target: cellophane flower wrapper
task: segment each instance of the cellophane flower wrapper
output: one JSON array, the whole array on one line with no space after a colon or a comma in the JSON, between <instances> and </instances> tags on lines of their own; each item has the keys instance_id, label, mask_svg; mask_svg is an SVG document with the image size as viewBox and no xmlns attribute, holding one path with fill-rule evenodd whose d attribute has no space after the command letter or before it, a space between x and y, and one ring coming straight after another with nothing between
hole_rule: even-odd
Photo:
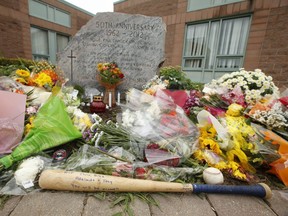
<instances>
[{"instance_id":1,"label":"cellophane flower wrapper","mask_svg":"<svg viewBox=\"0 0 288 216\"><path fill-rule=\"evenodd\" d=\"M52 96L39 110L36 117L34 121L33 120L34 125L21 143L14 149L12 153L0 159L0 164L6 168L6 169L13 165L16 162L24 159L32 155L40 152L47 149L52 148L76 139L82 137L82 135L73 124L65 109L66 108L62 100L56 96Z\"/></svg>"},{"instance_id":2,"label":"cellophane flower wrapper","mask_svg":"<svg viewBox=\"0 0 288 216\"><path fill-rule=\"evenodd\" d=\"M122 105L122 115L121 124L132 134L142 137L148 143L145 147L145 157L149 163L154 163L163 161L178 158L180 163L184 161L191 156L194 150L194 146L199 134L198 129L186 115L182 108L175 104L171 98L163 91L159 90L152 96L136 89L130 89L128 96L128 102L126 105ZM153 153L153 148L156 151ZM155 145L152 148L151 145ZM163 150L162 152L158 150Z\"/></svg>"},{"instance_id":3,"label":"cellophane flower wrapper","mask_svg":"<svg viewBox=\"0 0 288 216\"><path fill-rule=\"evenodd\" d=\"M272 131L261 126L257 124L253 124L253 128L257 133L260 139L262 139L264 144L260 144L262 145L257 147L261 148L265 148L264 150L260 151L271 167L270 172L274 174L287 186L288 186L288 141L282 137L278 135Z\"/></svg>"},{"instance_id":4,"label":"cellophane flower wrapper","mask_svg":"<svg viewBox=\"0 0 288 216\"><path fill-rule=\"evenodd\" d=\"M110 175L124 177L153 180L158 181L175 181L194 182L196 176L201 174L204 168L199 166L194 168L182 167L178 167L160 166L138 161L133 163L120 161L106 155L98 151L97 147L87 145L83 145L78 152L73 154L68 160L67 163L66 170L88 172L93 173ZM107 153L109 154L117 152L119 153L119 149L115 151L110 149ZM117 157L125 158L125 154L121 155L117 154L116 153Z\"/></svg>"},{"instance_id":5,"label":"cellophane flower wrapper","mask_svg":"<svg viewBox=\"0 0 288 216\"><path fill-rule=\"evenodd\" d=\"M24 91L22 87L24 86L11 78L9 77L3 76L1 77L0 78L0 90L9 91L11 92Z\"/></svg>"},{"instance_id":6,"label":"cellophane flower wrapper","mask_svg":"<svg viewBox=\"0 0 288 216\"><path fill-rule=\"evenodd\" d=\"M104 166L109 167L107 166L112 166L112 164L116 162L116 159L108 156L99 152L96 147L85 144L81 147L80 147L78 151L73 153L68 159L67 162L66 170L81 171L90 171L96 167L99 166Z\"/></svg>"}]
</instances>

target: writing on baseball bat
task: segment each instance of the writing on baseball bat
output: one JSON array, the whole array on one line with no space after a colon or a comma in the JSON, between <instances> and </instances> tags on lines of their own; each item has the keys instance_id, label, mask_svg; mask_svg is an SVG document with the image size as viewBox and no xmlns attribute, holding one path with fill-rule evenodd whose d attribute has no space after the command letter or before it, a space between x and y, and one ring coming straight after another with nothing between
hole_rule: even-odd
<instances>
[{"instance_id":1,"label":"writing on baseball bat","mask_svg":"<svg viewBox=\"0 0 288 216\"><path fill-rule=\"evenodd\" d=\"M86 190L93 191L91 190L98 191L119 191L119 188L118 187L112 188L114 187L110 188L112 187L107 188L92 186L83 186L73 183L71 185L73 189L77 190L81 190L86 191Z\"/></svg>"}]
</instances>

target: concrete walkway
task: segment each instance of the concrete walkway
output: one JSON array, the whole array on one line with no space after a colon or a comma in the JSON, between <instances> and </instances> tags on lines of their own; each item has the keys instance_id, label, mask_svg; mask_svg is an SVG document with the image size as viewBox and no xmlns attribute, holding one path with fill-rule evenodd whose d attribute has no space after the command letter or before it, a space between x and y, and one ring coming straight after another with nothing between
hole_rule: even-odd
<instances>
[{"instance_id":1,"label":"concrete walkway","mask_svg":"<svg viewBox=\"0 0 288 216\"><path fill-rule=\"evenodd\" d=\"M253 216L288 216L288 200L282 195L288 196L288 191L281 191L273 190L273 195L271 199L265 200L249 196L235 195L228 195L210 194L199 196L192 194L175 193L157 194L152 195L158 201L160 208L146 203L137 199L134 200L132 207L135 216L174 216L178 215L185 216ZM17 196L11 197L0 211L0 216L89 216L109 216L122 211L121 207L117 206L113 208L110 207L111 202L106 199L102 201L86 193L64 192L58 192L45 191L38 192L24 196Z\"/></svg>"}]
</instances>

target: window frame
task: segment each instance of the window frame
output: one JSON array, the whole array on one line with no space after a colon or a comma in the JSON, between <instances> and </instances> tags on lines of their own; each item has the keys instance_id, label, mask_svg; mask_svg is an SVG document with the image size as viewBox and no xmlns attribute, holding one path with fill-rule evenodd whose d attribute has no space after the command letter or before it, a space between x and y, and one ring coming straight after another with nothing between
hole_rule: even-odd
<instances>
[{"instance_id":1,"label":"window frame","mask_svg":"<svg viewBox=\"0 0 288 216\"><path fill-rule=\"evenodd\" d=\"M187 7L187 12L191 12L206 9L216 7L224 5L232 4L237 3L243 2L246 0L222 0L226 2L219 2L221 3L214 2L218 0L208 0L202 1L204 0L197 0L199 1L195 4L198 4L198 6L192 5L192 2L196 0L188 0ZM210 4L207 2L210 1ZM202 6L200 5L202 2Z\"/></svg>"},{"instance_id":2,"label":"window frame","mask_svg":"<svg viewBox=\"0 0 288 216\"><path fill-rule=\"evenodd\" d=\"M33 60L36 57L43 57L49 61L53 62L51 63L56 63L56 59L58 51L57 50L57 35L65 36L68 38L68 42L67 45L70 42L71 38L71 36L61 32L51 31L53 30L43 28L38 26L32 25L31 24L30 29L33 28L48 32L47 33L48 43L48 55L33 53L32 47L32 43L31 46L31 48ZM31 37L31 43L32 41L32 35Z\"/></svg>"},{"instance_id":3,"label":"window frame","mask_svg":"<svg viewBox=\"0 0 288 216\"><path fill-rule=\"evenodd\" d=\"M44 2L36 0L29 0L29 15L35 17L48 21L61 25L67 27L71 28L71 22L72 24L71 17L71 13L63 10L52 5L50 5ZM46 11L44 17L43 15L39 15L34 11L32 6L33 4L34 3L35 3L43 5L45 8L46 6ZM65 22L60 22L56 20L56 13L57 11L67 15L69 18L69 20L67 24L63 23Z\"/></svg>"},{"instance_id":4,"label":"window frame","mask_svg":"<svg viewBox=\"0 0 288 216\"><path fill-rule=\"evenodd\" d=\"M196 80L199 82L204 82L205 78L205 72L212 72L212 79L213 79L218 76L214 75L218 72L232 72L236 70L235 68L217 68L216 65L218 59L227 57L232 58L241 58L240 63L240 68L243 67L245 57L246 53L247 45L250 32L251 24L253 18L253 14L251 13L247 13L241 15L225 17L221 17L213 19L208 20L204 20L193 22L186 23L183 44L182 61L181 66L182 64L182 69L188 76L189 77L193 77L191 73L196 72L201 72L201 80ZM208 44L206 40L205 44L204 51L204 56L189 56L185 55L187 36L189 26L194 25L206 23L208 24L208 31L207 38L211 37L210 36L211 30L211 23L217 21L219 21L219 27L220 31L217 33L216 44L216 53L213 62L213 68L211 69L205 69L205 64L206 64ZM243 50L243 55L222 55L218 54L219 45L220 41L219 39L221 35L221 31L223 20L229 20L233 19L244 18L245 17L249 17L249 21L248 26L247 33ZM203 63L201 68L197 68L185 67L185 61L191 59L199 59L201 58ZM237 70L239 69L238 67Z\"/></svg>"}]
</instances>

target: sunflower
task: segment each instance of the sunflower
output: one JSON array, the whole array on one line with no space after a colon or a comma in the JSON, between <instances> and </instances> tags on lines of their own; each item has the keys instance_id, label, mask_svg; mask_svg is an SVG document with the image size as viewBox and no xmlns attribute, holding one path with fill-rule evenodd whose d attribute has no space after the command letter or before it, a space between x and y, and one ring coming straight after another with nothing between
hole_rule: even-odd
<instances>
[{"instance_id":1,"label":"sunflower","mask_svg":"<svg viewBox=\"0 0 288 216\"><path fill-rule=\"evenodd\" d=\"M21 69L17 69L16 71L16 75L18 75L20 77L24 78L28 78L30 76L30 72L26 70Z\"/></svg>"}]
</instances>

